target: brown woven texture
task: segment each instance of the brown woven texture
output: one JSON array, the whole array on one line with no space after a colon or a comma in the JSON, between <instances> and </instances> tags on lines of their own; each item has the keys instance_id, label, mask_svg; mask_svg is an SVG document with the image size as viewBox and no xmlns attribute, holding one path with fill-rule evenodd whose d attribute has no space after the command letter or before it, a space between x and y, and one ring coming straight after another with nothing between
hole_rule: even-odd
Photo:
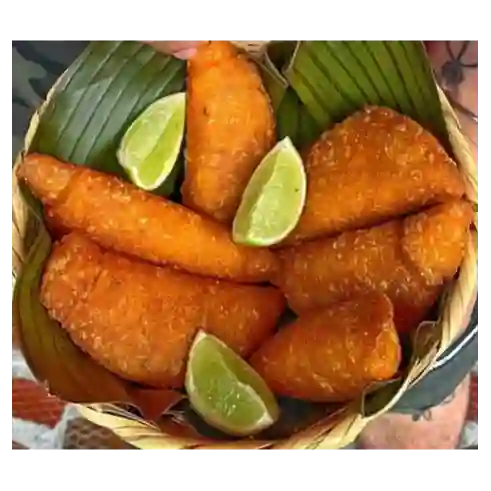
<instances>
[{"instance_id":1,"label":"brown woven texture","mask_svg":"<svg viewBox=\"0 0 491 491\"><path fill-rule=\"evenodd\" d=\"M116 416L108 406L99 404L78 406L80 414L93 423L111 430L124 441L137 448L186 449L213 448L240 448L257 449L261 448L288 449L341 448L353 442L370 421L389 410L411 386L427 374L441 353L445 351L466 323L474 300L477 286L477 211L475 221L475 232L471 235L457 279L449 285L442 298L440 313L442 338L437 348L428 351L426 355L411 366L402 385L390 401L376 413L365 418L359 411L359 403L355 402L332 414L327 414L312 425L285 439L272 441L256 440L218 441L199 436L196 432L184 431L172 414L164 415L164 423L158 427L120 410ZM441 102L457 163L466 183L466 196L472 202L477 204L477 165L455 114L444 94L440 91ZM21 196L17 180L14 175L12 192L13 208L12 231L12 256L14 276L19 273L26 257L26 237L37 232L31 228L35 220L29 220L29 211ZM260 41L235 42L254 56L261 53L267 43ZM42 106L33 117L25 139L24 151L28 151L29 145L38 123ZM22 158L22 153L18 158L16 166Z\"/></svg>"}]
</instances>

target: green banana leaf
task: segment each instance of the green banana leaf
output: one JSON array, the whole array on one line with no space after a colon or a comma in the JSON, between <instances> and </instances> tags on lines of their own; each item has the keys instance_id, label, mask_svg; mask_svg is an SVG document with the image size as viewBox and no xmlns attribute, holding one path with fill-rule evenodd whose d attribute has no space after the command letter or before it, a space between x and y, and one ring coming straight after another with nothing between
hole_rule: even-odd
<instances>
[{"instance_id":1,"label":"green banana leaf","mask_svg":"<svg viewBox=\"0 0 491 491\"><path fill-rule=\"evenodd\" d=\"M321 127L311 115L292 89L288 88L285 93L281 102L276 112L277 126L277 134L279 141L285 137L289 136L296 148L302 150L314 142L321 132Z\"/></svg>"},{"instance_id":2,"label":"green banana leaf","mask_svg":"<svg viewBox=\"0 0 491 491\"><path fill-rule=\"evenodd\" d=\"M50 154L60 159L126 177L116 160L116 150L126 129L140 112L158 98L184 89L186 71L184 62L158 53L151 48L135 42L93 42L60 78L39 113L39 122L27 151ZM21 273L16 279L13 302L13 312L23 352L30 368L37 379L45 383L50 393L68 401L80 403L119 402L137 407L141 413L153 418L170 405L182 399L182 395L173 391L140 390L101 367L75 346L60 325L51 319L39 300L40 281L44 265L51 251L51 239L43 223L40 204L22 184L21 192L30 211L24 242L24 250L30 251ZM172 186L159 189L159 193L168 194L172 191Z\"/></svg>"},{"instance_id":3,"label":"green banana leaf","mask_svg":"<svg viewBox=\"0 0 491 491\"><path fill-rule=\"evenodd\" d=\"M268 57L263 60L259 61L258 64L264 85L268 93L274 110L276 111L281 104L284 96L289 87L288 83Z\"/></svg>"},{"instance_id":4,"label":"green banana leaf","mask_svg":"<svg viewBox=\"0 0 491 491\"><path fill-rule=\"evenodd\" d=\"M290 41L270 42L264 57L259 63L265 87L269 94L276 118L277 124L277 136L279 141L288 135L297 149L303 149L309 146L320 134L323 129L312 116L282 73L289 64L297 43Z\"/></svg>"},{"instance_id":5,"label":"green banana leaf","mask_svg":"<svg viewBox=\"0 0 491 491\"><path fill-rule=\"evenodd\" d=\"M451 151L446 125L434 78L422 43L414 41L303 41L298 43L288 65L282 69L282 73L317 123L325 130L365 105L379 105L386 106L410 116L437 137L447 149Z\"/></svg>"}]
</instances>

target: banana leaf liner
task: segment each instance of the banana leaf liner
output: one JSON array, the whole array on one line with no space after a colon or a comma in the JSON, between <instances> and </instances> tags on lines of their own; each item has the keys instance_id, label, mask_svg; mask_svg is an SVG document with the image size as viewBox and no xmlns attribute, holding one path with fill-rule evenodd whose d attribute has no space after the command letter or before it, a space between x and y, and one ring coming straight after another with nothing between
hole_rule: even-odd
<instances>
[{"instance_id":1,"label":"banana leaf liner","mask_svg":"<svg viewBox=\"0 0 491 491\"><path fill-rule=\"evenodd\" d=\"M285 42L243 41L235 43L258 64L278 120L278 137L290 136L299 147L308 145L325 129L366 103L388 105L411 116L436 135L453 155L465 181L467 199L475 205L475 222L459 272L440 298L436 317L421 324L413 337L409 363L399 378L371 387L357 399L346 405L314 405L292 400L279 400L284 416L271 428L254 438L233 439L210 428L193 413L182 392L146 389L122 380L98 365L75 346L61 327L48 316L38 299L38 289L44 263L49 255L52 239L42 220L40 205L13 175L12 190L12 258L15 287L13 302L13 327L27 362L34 375L52 394L75 404L82 416L96 424L107 428L138 449L325 449L342 448L353 442L368 423L394 406L404 393L431 370L438 358L452 343L468 320L477 294L477 165L453 109L434 80L420 42ZM120 172L115 159L115 149L124 130L144 107L158 98L185 88L185 64L135 42L97 42L90 45L59 79L32 118L25 138L24 149L17 158L14 169L29 151L41 151L75 163L114 173ZM172 184L156 192L175 198Z\"/></svg>"}]
</instances>

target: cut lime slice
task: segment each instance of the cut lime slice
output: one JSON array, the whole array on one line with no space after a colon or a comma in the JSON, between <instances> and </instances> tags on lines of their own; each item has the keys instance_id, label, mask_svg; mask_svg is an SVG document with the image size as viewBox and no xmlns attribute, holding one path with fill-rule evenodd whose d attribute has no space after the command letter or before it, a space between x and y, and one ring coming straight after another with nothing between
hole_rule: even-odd
<instances>
[{"instance_id":1,"label":"cut lime slice","mask_svg":"<svg viewBox=\"0 0 491 491\"><path fill-rule=\"evenodd\" d=\"M298 222L305 203L306 193L306 176L302 160L288 136L278 143L264 158L253 174L245 190L233 223L233 240L237 243L252 246L268 246L276 244L283 240L295 227Z\"/></svg>"},{"instance_id":2,"label":"cut lime slice","mask_svg":"<svg viewBox=\"0 0 491 491\"><path fill-rule=\"evenodd\" d=\"M159 187L171 173L177 161L183 139L185 119L186 95L182 92L167 96L152 103L131 125L123 137L117 153L119 163L126 171L133 183L144 190L153 190Z\"/></svg>"},{"instance_id":3,"label":"cut lime slice","mask_svg":"<svg viewBox=\"0 0 491 491\"><path fill-rule=\"evenodd\" d=\"M235 436L247 436L257 433L273 424L278 419L279 411L276 399L260 376L243 360L236 353L215 337L200 331L196 336L190 351L187 366L185 385L189 398L192 407L206 422L228 434Z\"/></svg>"}]
</instances>

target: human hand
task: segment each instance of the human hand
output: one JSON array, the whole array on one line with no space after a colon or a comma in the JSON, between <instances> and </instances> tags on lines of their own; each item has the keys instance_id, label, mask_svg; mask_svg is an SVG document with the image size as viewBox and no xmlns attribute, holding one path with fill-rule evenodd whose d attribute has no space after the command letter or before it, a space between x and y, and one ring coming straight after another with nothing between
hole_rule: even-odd
<instances>
[{"instance_id":1,"label":"human hand","mask_svg":"<svg viewBox=\"0 0 491 491\"><path fill-rule=\"evenodd\" d=\"M172 55L178 58L183 59L187 59L191 57L195 52L196 48L199 43L198 41L142 41L146 44L150 45L156 50L163 53Z\"/></svg>"}]
</instances>

